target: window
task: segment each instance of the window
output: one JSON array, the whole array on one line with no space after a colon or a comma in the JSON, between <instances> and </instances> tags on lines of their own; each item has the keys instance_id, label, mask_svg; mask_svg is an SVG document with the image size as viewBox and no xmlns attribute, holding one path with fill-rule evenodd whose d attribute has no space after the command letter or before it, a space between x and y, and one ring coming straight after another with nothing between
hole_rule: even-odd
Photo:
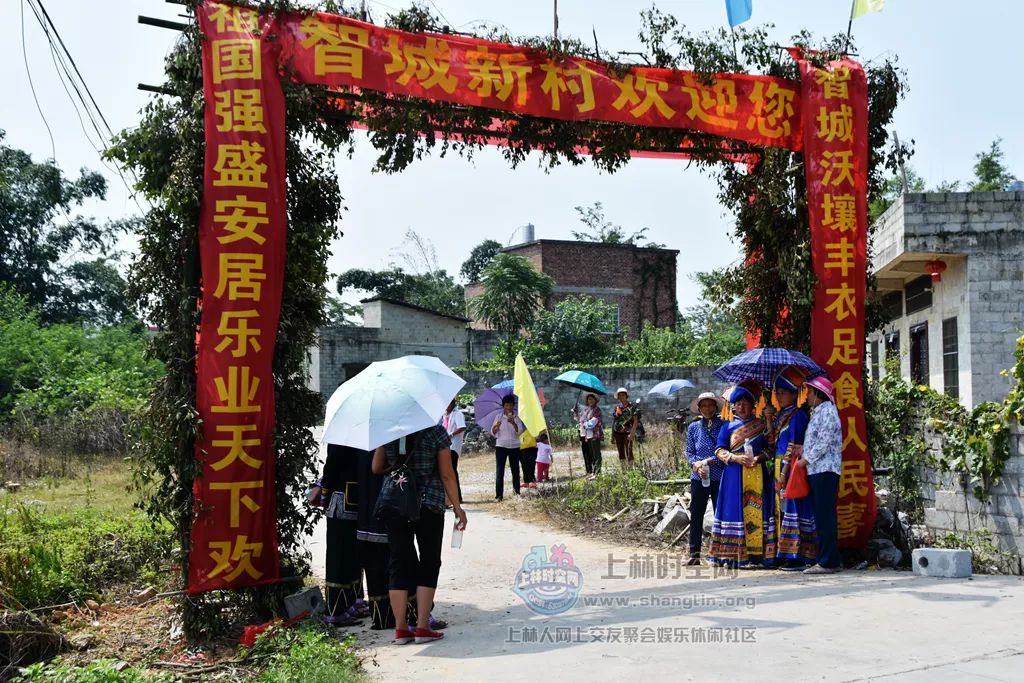
<instances>
[{"instance_id":1,"label":"window","mask_svg":"<svg viewBox=\"0 0 1024 683\"><path fill-rule=\"evenodd\" d=\"M889 333L884 335L885 351L885 363L887 366L889 362L894 362L897 366L897 373L899 367L901 354L900 339L900 334L898 331Z\"/></svg>"},{"instance_id":2,"label":"window","mask_svg":"<svg viewBox=\"0 0 1024 683\"><path fill-rule=\"evenodd\" d=\"M877 339L871 341L870 346L871 370L871 377L873 381L878 381L879 377L879 370L880 352L879 343Z\"/></svg>"},{"instance_id":3,"label":"window","mask_svg":"<svg viewBox=\"0 0 1024 683\"><path fill-rule=\"evenodd\" d=\"M943 367L944 385L944 390L946 394L959 400L958 338L957 317L943 320L942 327Z\"/></svg>"},{"instance_id":4,"label":"window","mask_svg":"<svg viewBox=\"0 0 1024 683\"><path fill-rule=\"evenodd\" d=\"M930 275L925 275L920 277L916 278L905 285L906 315L929 308L932 304L932 283Z\"/></svg>"},{"instance_id":5,"label":"window","mask_svg":"<svg viewBox=\"0 0 1024 683\"><path fill-rule=\"evenodd\" d=\"M910 329L910 373L912 383L920 385L929 385L930 380L928 358L928 343L927 324L921 324Z\"/></svg>"},{"instance_id":6,"label":"window","mask_svg":"<svg viewBox=\"0 0 1024 683\"><path fill-rule=\"evenodd\" d=\"M882 298L882 307L887 320L891 322L903 316L903 292L896 291L885 294Z\"/></svg>"}]
</instances>

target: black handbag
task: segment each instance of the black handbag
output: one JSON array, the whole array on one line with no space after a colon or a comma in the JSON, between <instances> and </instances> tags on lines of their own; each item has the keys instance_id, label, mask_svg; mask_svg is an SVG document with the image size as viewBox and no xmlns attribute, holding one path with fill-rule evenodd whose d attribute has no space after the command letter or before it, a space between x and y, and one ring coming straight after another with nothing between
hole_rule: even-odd
<instances>
[{"instance_id":1,"label":"black handbag","mask_svg":"<svg viewBox=\"0 0 1024 683\"><path fill-rule=\"evenodd\" d=\"M420 498L414 474L408 466L408 461L412 454L410 449L401 463L397 464L390 472L386 474L374 509L374 515L378 520L386 523L403 521L412 522L418 521L420 516Z\"/></svg>"}]
</instances>

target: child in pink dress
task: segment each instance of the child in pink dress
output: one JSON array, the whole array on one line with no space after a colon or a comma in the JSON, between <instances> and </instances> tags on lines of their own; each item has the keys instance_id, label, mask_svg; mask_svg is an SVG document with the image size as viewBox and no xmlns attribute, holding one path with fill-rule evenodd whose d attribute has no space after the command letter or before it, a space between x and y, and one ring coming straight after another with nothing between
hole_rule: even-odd
<instances>
[{"instance_id":1,"label":"child in pink dress","mask_svg":"<svg viewBox=\"0 0 1024 683\"><path fill-rule=\"evenodd\" d=\"M550 445L547 433L542 433L537 439L536 480L540 482L550 481L549 473L552 460L552 449Z\"/></svg>"}]
</instances>

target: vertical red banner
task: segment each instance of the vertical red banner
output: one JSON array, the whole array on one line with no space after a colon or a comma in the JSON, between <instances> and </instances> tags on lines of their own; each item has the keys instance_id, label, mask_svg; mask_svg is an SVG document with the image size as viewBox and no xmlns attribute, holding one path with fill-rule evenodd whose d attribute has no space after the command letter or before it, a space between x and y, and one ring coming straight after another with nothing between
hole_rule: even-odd
<instances>
[{"instance_id":1,"label":"vertical red banner","mask_svg":"<svg viewBox=\"0 0 1024 683\"><path fill-rule=\"evenodd\" d=\"M818 280L811 324L812 357L827 370L835 388L835 399L843 426L843 459L837 507L840 547L863 547L870 538L876 514L876 503L863 404L864 323L867 257L867 182L868 166L867 81L861 65L847 58L830 62L826 68L818 68L794 51L801 73L801 101L804 124L804 144L813 267Z\"/></svg>"},{"instance_id":2,"label":"vertical red banner","mask_svg":"<svg viewBox=\"0 0 1024 683\"><path fill-rule=\"evenodd\" d=\"M195 510L190 542L188 592L193 593L276 582L280 577L276 522L273 359L283 284L286 224L284 137L284 102L272 42L263 40L270 21L247 9L207 2L196 8L204 41L202 50L205 108L205 173L199 233L202 281L201 320L197 353L197 408L202 425L195 452L202 470L194 485Z\"/></svg>"}]
</instances>

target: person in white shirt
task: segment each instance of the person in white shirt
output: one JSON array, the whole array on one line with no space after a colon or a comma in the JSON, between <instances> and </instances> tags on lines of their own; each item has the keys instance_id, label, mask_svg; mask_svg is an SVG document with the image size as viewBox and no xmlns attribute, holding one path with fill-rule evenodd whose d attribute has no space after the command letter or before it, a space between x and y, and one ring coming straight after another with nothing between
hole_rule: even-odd
<instances>
[{"instance_id":1,"label":"person in white shirt","mask_svg":"<svg viewBox=\"0 0 1024 683\"><path fill-rule=\"evenodd\" d=\"M461 486L457 469L459 456L462 450L466 428L465 418L462 412L457 406L454 400L449 405L442 420L442 424L451 439L452 443L450 449L453 469L455 473L457 488L461 504L462 500Z\"/></svg>"},{"instance_id":2,"label":"person in white shirt","mask_svg":"<svg viewBox=\"0 0 1024 683\"><path fill-rule=\"evenodd\" d=\"M546 482L550 481L550 468L552 461L552 449L550 445L547 433L545 431L537 437L537 448L538 450L536 464L536 480L539 482Z\"/></svg>"},{"instance_id":3,"label":"person in white shirt","mask_svg":"<svg viewBox=\"0 0 1024 683\"><path fill-rule=\"evenodd\" d=\"M490 433L496 438L496 462L495 501L503 501L505 464L508 460L512 474L513 488L515 495L520 495L520 460L521 434L525 431L525 427L515 410L515 398L510 394L504 398L502 403L503 413L495 421Z\"/></svg>"}]
</instances>

